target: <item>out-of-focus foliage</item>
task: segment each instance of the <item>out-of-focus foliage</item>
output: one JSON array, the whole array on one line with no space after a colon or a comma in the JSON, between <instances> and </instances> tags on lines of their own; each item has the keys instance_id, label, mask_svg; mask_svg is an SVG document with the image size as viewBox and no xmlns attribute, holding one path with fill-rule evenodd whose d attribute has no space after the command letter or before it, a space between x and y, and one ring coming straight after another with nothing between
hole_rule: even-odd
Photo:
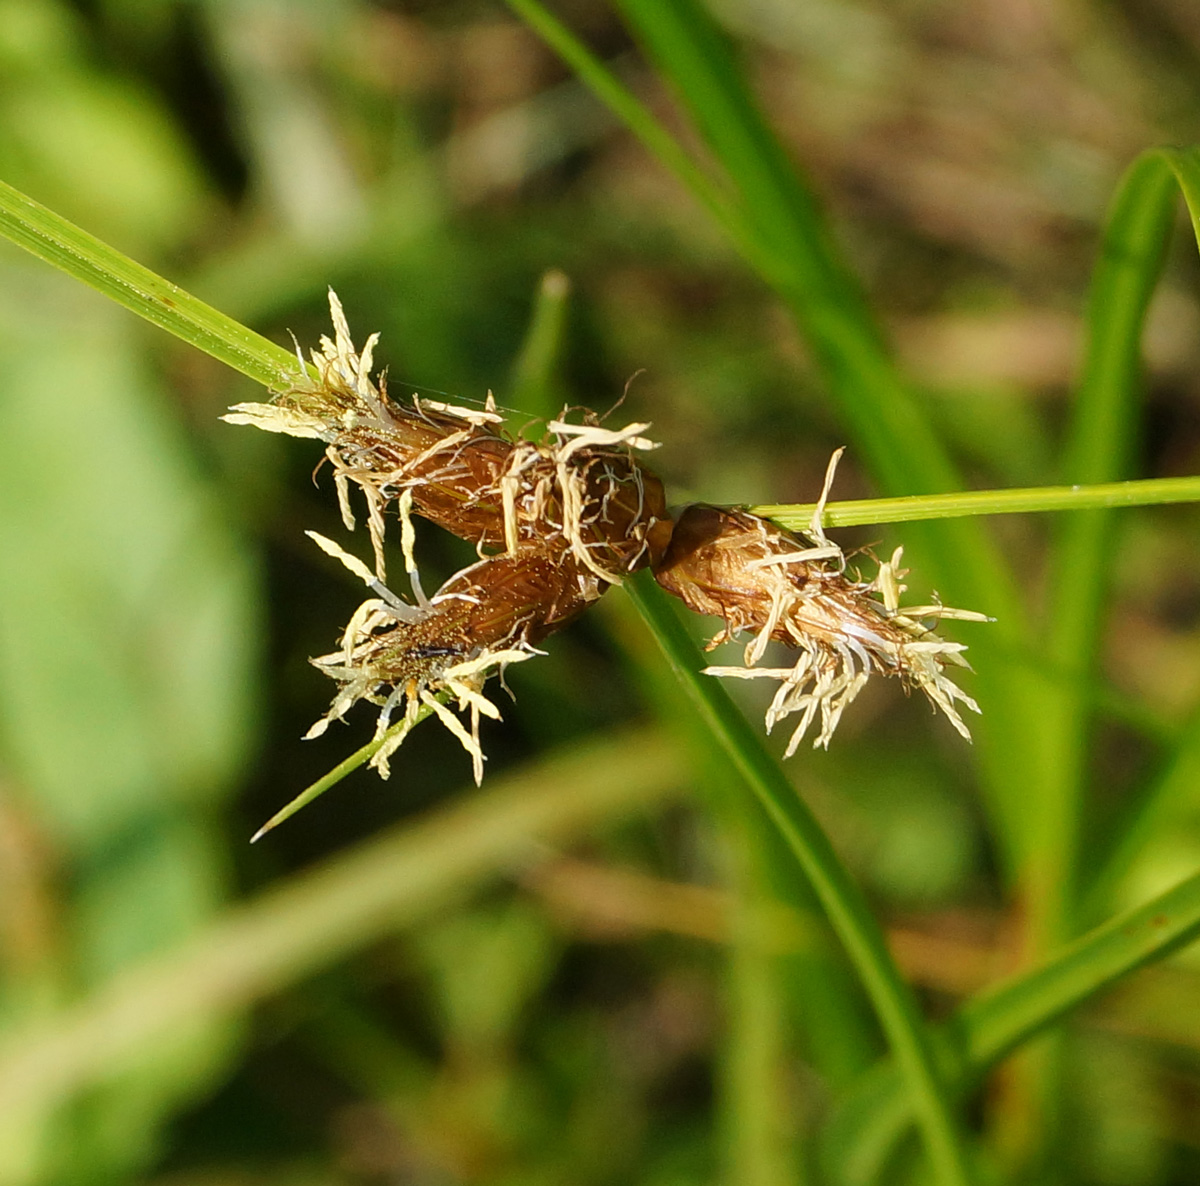
<instances>
[{"instance_id":1,"label":"out-of-focus foliage","mask_svg":"<svg viewBox=\"0 0 1200 1186\"><path fill-rule=\"evenodd\" d=\"M821 1181L811 1132L882 1048L852 975L759 821L731 808L734 792L619 596L511 674L516 699L486 740L498 796L469 815L469 765L442 731L418 729L385 784L362 772L250 850L244 841L272 811L368 737L368 720L301 744L331 692L305 658L328 651L358 592L302 537L305 527L344 538L317 451L216 421L253 387L8 247L0 251L0 1185L144 1182L167 1186ZM637 370L621 415L651 421L675 502L811 501L844 427L796 326L701 211L503 6L483 2L5 0L0 5L0 176L282 344L325 332L325 286L337 288L358 334L379 329L391 386L497 400L532 415L568 402L605 410ZM1110 194L1127 162L1146 145L1198 139L1200 26L1187 2L713 0L772 125L807 171L925 409L972 486L1055 482L1080 347L1084 291ZM896 687L871 684L826 753L797 755L788 768L886 921L900 962L935 1016L1027 959L1031 913L966 746ZM1086 699L1102 711L1088 739L1079 930L1200 867L1196 707L1200 693L1200 563L1191 508L1122 511L1108 557L1104 641ZM1200 969L1189 952L1131 978L1073 1020L1043 1076L1030 1057L1004 1065L977 1100L975 1122L998 1173L1099 1186L1175 1186L1200 1173ZM1150 313L1146 391L1129 476L1187 475L1200 468L1200 316L1195 250L1181 238ZM555 9L673 127L672 98L611 7L575 0ZM1046 610L1048 523L1019 519L994 526L1037 623ZM554 267L571 281L557 353L552 310L529 332L542 274ZM467 558L454 540L421 532L422 565L443 575ZM851 451L838 479L842 498L873 489ZM904 530L844 532L843 539L889 551ZM907 1181L913 1152L901 1149L891 1180ZM1036 1091L1049 1082L1064 1107L1044 1110ZM1017 666L1044 659L1031 639Z\"/></svg>"}]
</instances>

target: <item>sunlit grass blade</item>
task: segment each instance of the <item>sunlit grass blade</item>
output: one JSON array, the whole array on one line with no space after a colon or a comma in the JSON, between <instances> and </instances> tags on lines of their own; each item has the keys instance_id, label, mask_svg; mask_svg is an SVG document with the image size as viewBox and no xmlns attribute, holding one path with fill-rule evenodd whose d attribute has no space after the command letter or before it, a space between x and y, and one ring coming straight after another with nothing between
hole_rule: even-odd
<instances>
[{"instance_id":1,"label":"sunlit grass blade","mask_svg":"<svg viewBox=\"0 0 1200 1186\"><path fill-rule=\"evenodd\" d=\"M1073 942L1041 967L999 985L963 1005L934 1038L952 1075L954 1091L966 1092L1004 1056L1118 980L1140 968L1165 957L1200 936L1200 872L1139 907L1119 915ZM832 1121L826 1138L834 1148L826 1152L833 1159L852 1150L873 1150L874 1160L859 1159L855 1177L846 1180L858 1186L873 1181L889 1148L916 1113L907 1097L909 1088L898 1068L876 1069L862 1083L863 1100L848 1098Z\"/></svg>"},{"instance_id":2,"label":"sunlit grass blade","mask_svg":"<svg viewBox=\"0 0 1200 1186\"><path fill-rule=\"evenodd\" d=\"M1112 202L1089 291L1083 365L1071 416L1060 476L1070 483L1106 482L1125 476L1132 456L1141 390L1141 342L1147 310L1160 274L1173 221L1174 182L1169 168L1158 154L1144 154L1126 171ZM1081 834L1086 798L1091 707L1080 685L1047 688L1045 705L1047 742L1043 757L1044 787L1028 806L1031 838L1023 892L1027 922L1026 959L1036 961L1075 934ZM1044 650L1050 663L1088 678L1097 669L1104 612L1113 573L1111 545L1115 523L1110 509L1065 517L1057 523L1050 558L1049 611ZM1010 1100L1022 1100L1029 1120L1017 1122L1029 1131L1028 1157L1035 1161L1057 1144L1064 1114L1065 1047L1052 1042L1016 1070Z\"/></svg>"},{"instance_id":3,"label":"sunlit grass blade","mask_svg":"<svg viewBox=\"0 0 1200 1186\"><path fill-rule=\"evenodd\" d=\"M676 92L712 150L749 221L763 241L779 254L777 276L801 292L804 301L824 300L838 317L847 315L865 325L870 319L862 292L851 274L842 267L811 193L800 181L794 165L764 118L725 39L705 9L689 0L616 0L619 8Z\"/></svg>"},{"instance_id":4,"label":"sunlit grass blade","mask_svg":"<svg viewBox=\"0 0 1200 1186\"><path fill-rule=\"evenodd\" d=\"M544 420L552 419L562 408L555 386L555 374L562 352L571 287L569 277L559 269L550 269L542 277L535 296L532 314L526 335L512 368L509 390L506 401L519 410Z\"/></svg>"},{"instance_id":5,"label":"sunlit grass blade","mask_svg":"<svg viewBox=\"0 0 1200 1186\"><path fill-rule=\"evenodd\" d=\"M883 935L860 890L841 863L820 826L719 682L701 674L703 661L667 599L644 571L625 585L650 628L691 701L789 847L859 975L893 1051L915 1106L936 1181L943 1184L972 1182L964 1138L943 1087L920 1013L888 950Z\"/></svg>"},{"instance_id":6,"label":"sunlit grass blade","mask_svg":"<svg viewBox=\"0 0 1200 1186\"><path fill-rule=\"evenodd\" d=\"M828 528L969 516L1085 510L1172 504L1200 501L1200 476L1049 487L1036 487L882 499L867 499L827 503L822 522ZM789 530L806 530L817 504L763 504L749 507L750 512L771 519Z\"/></svg>"},{"instance_id":7,"label":"sunlit grass blade","mask_svg":"<svg viewBox=\"0 0 1200 1186\"><path fill-rule=\"evenodd\" d=\"M1173 221L1175 179L1159 154L1147 154L1130 166L1114 198L1090 290L1086 318L1086 353L1065 451L1063 477L1070 483L1105 483L1121 477L1129 465L1140 398L1141 343L1146 315L1162 266ZM1045 759L1049 765L1048 792L1030 806L1036 833L1027 890L1032 952L1051 950L1072 934L1081 815L1083 808L1089 714L1086 698L1061 687L1046 703L1053 724ZM1087 676L1097 664L1103 612L1112 575L1111 540L1114 520L1109 510L1067 517L1060 523L1051 556L1052 580L1046 650L1049 662Z\"/></svg>"},{"instance_id":8,"label":"sunlit grass blade","mask_svg":"<svg viewBox=\"0 0 1200 1186\"><path fill-rule=\"evenodd\" d=\"M406 718L393 724L383 735L366 744L350 755L325 775L300 793L257 830L250 840L251 845L277 827L371 759L385 743L397 737L404 737L416 725L428 717L433 710L422 705L412 720Z\"/></svg>"},{"instance_id":9,"label":"sunlit grass blade","mask_svg":"<svg viewBox=\"0 0 1200 1186\"><path fill-rule=\"evenodd\" d=\"M1156 150L1166 164L1171 170L1184 200L1195 239L1200 247L1200 148L1193 146L1183 148L1167 148Z\"/></svg>"},{"instance_id":10,"label":"sunlit grass blade","mask_svg":"<svg viewBox=\"0 0 1200 1186\"><path fill-rule=\"evenodd\" d=\"M137 314L269 388L278 389L291 383L301 367L295 355L262 337L9 186L0 181L0 234L47 262L64 271Z\"/></svg>"},{"instance_id":11,"label":"sunlit grass blade","mask_svg":"<svg viewBox=\"0 0 1200 1186\"><path fill-rule=\"evenodd\" d=\"M641 102L559 21L537 0L507 0L510 7L530 25L567 63L584 84L624 122L652 154L671 172L680 178L691 193L725 229L744 254L770 267L769 252L756 240L748 223L732 202L728 191L694 161L690 155Z\"/></svg>"},{"instance_id":12,"label":"sunlit grass blade","mask_svg":"<svg viewBox=\"0 0 1200 1186\"><path fill-rule=\"evenodd\" d=\"M1107 857L1099 863L1089 879L1085 916L1093 917L1108 907L1108 895L1136 858L1139 849L1153 834L1171 800L1188 792L1200 767L1200 707L1196 707L1185 726L1177 731L1174 746L1161 760L1157 775L1147 779L1141 791L1122 814L1114 843ZM1153 182L1172 191L1177 184L1184 199L1194 236L1200 247L1200 148L1154 150L1142 157L1133 168L1150 175ZM1171 229L1169 223L1159 231L1164 242Z\"/></svg>"}]
</instances>

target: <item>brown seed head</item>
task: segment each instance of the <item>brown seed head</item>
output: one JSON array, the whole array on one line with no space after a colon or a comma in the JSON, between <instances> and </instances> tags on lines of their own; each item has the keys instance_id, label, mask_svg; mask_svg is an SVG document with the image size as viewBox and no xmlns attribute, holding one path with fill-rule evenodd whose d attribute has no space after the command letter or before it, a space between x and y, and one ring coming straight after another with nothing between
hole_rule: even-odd
<instances>
[{"instance_id":1,"label":"brown seed head","mask_svg":"<svg viewBox=\"0 0 1200 1186\"><path fill-rule=\"evenodd\" d=\"M842 713L874 671L899 677L907 686L920 688L964 736L970 736L953 703L957 700L978 712L977 705L944 674L947 665L965 666L961 644L944 641L921 620L953 617L983 620L984 616L935 605L902 612L898 604L900 552L881 566L874 581L855 580L846 575L844 555L821 534L806 541L748 512L698 505L687 508L678 518L670 546L655 575L659 584L698 613L722 617L726 626L710 641L709 649L747 630L753 635L745 650L745 667L709 667L709 674L778 680L781 685L767 714L768 731L779 719L796 712L802 716L787 750L792 753L819 713L821 723L814 744L827 746ZM756 668L772 639L799 652L791 668Z\"/></svg>"},{"instance_id":2,"label":"brown seed head","mask_svg":"<svg viewBox=\"0 0 1200 1186\"><path fill-rule=\"evenodd\" d=\"M517 440L503 433L503 420L490 397L484 408L466 408L414 396L410 406L390 399L384 379L374 380L370 373L375 336L357 353L335 294L329 294L336 340L322 339L322 350L311 355L319 380L304 375L269 404L239 404L225 419L274 431L325 440L347 525L354 525L347 492L352 483L365 495L378 567L382 568L384 511L411 490L411 510L483 549L503 549L512 554L526 547L570 547L583 567L612 583L660 558L672 531L661 482L633 456L632 449L654 447L639 435L646 424L608 431L591 420L581 425L551 422L551 444Z\"/></svg>"}]
</instances>

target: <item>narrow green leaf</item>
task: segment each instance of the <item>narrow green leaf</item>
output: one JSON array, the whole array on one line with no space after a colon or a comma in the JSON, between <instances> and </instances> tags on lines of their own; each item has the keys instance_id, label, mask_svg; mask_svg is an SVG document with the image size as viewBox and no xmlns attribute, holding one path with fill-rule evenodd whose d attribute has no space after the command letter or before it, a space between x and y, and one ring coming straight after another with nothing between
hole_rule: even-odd
<instances>
[{"instance_id":1,"label":"narrow green leaf","mask_svg":"<svg viewBox=\"0 0 1200 1186\"><path fill-rule=\"evenodd\" d=\"M1141 906L1118 915L1068 946L1061 954L1040 969L1000 985L962 1007L949 1027L963 1058L966 1073L974 1077L1023 1042L1122 977L1154 961L1162 959L1200 935L1200 872Z\"/></svg>"},{"instance_id":2,"label":"narrow green leaf","mask_svg":"<svg viewBox=\"0 0 1200 1186\"><path fill-rule=\"evenodd\" d=\"M826 528L969 516L1060 511L1078 511L1106 508L1158 505L1200 501L1200 476L1051 487L1038 487L884 499L869 499L827 503L822 521ZM817 504L760 504L748 508L752 513L773 520L789 530L806 530Z\"/></svg>"},{"instance_id":3,"label":"narrow green leaf","mask_svg":"<svg viewBox=\"0 0 1200 1186\"><path fill-rule=\"evenodd\" d=\"M406 736L409 731L431 714L432 708L421 706L412 720L405 718L390 726L382 736L373 739L350 755L320 779L313 783L277 812L253 834L250 840L251 845L277 827L371 759L385 743L398 736Z\"/></svg>"},{"instance_id":4,"label":"narrow green leaf","mask_svg":"<svg viewBox=\"0 0 1200 1186\"><path fill-rule=\"evenodd\" d=\"M948 1184L972 1181L963 1136L955 1121L916 1002L899 973L860 888L845 869L816 820L718 681L700 674L703 661L667 599L645 571L624 585L650 627L690 700L792 851L861 979L899 1064L920 1123L937 1182Z\"/></svg>"},{"instance_id":5,"label":"narrow green leaf","mask_svg":"<svg viewBox=\"0 0 1200 1186\"><path fill-rule=\"evenodd\" d=\"M1168 814L1171 802L1189 794L1200 766L1200 708L1196 708L1183 728L1176 731L1174 744L1159 764L1156 775L1148 779L1123 816L1119 827L1113 829L1116 839L1111 852L1096 865L1096 871L1089 881L1085 916L1093 917L1109 907L1108 896L1134 861L1140 849ZM1194 235L1200 247L1200 148L1157 150L1149 154L1134 168L1155 169L1179 186L1185 201ZM1170 226L1162 230L1164 240Z\"/></svg>"},{"instance_id":6,"label":"narrow green leaf","mask_svg":"<svg viewBox=\"0 0 1200 1186\"><path fill-rule=\"evenodd\" d=\"M1140 393L1141 341L1148 307L1160 273L1173 220L1174 179L1160 153L1141 156L1126 172L1113 202L1089 294L1084 365L1066 447L1063 476L1071 483L1106 483L1123 476L1132 454ZM1045 792L1030 804L1033 832L1028 896L1033 950L1050 951L1072 934L1080 829L1085 787L1090 706L1078 685L1048 689L1045 708L1050 722ZM1096 511L1062 520L1052 554L1051 611L1045 650L1050 663L1088 678L1098 661L1102 613L1111 580L1112 511Z\"/></svg>"},{"instance_id":7,"label":"narrow green leaf","mask_svg":"<svg viewBox=\"0 0 1200 1186\"><path fill-rule=\"evenodd\" d=\"M728 232L743 253L760 261L764 267L771 267L768 249L756 240L747 222L730 200L729 196L706 171L700 168L643 103L630 93L600 61L560 22L537 0L507 0L511 8L521 16L572 69L584 84L619 117L665 167L681 179L688 190Z\"/></svg>"},{"instance_id":8,"label":"narrow green leaf","mask_svg":"<svg viewBox=\"0 0 1200 1186\"><path fill-rule=\"evenodd\" d=\"M970 1091L991 1066L1030 1038L1131 972L1165 957L1200 936L1200 872L1138 908L1123 913L1075 941L1042 967L1003 983L966 1003L934 1036L955 1093ZM847 1186L862 1186L876 1179L892 1146L915 1116L907 1082L897 1066L875 1067L852 1096L843 1101L827 1132L826 1160L831 1162L859 1150L853 1173L840 1178Z\"/></svg>"},{"instance_id":9,"label":"narrow green leaf","mask_svg":"<svg viewBox=\"0 0 1200 1186\"><path fill-rule=\"evenodd\" d=\"M1193 146L1184 148L1158 150L1165 162L1172 171L1184 199L1195 239L1200 247L1200 148Z\"/></svg>"},{"instance_id":10,"label":"narrow green leaf","mask_svg":"<svg viewBox=\"0 0 1200 1186\"><path fill-rule=\"evenodd\" d=\"M1097 668L1104 611L1112 576L1111 545L1115 523L1111 510L1097 510L1059 520L1050 559L1049 618L1044 647L1049 663L1082 676L1078 684L1045 685L1043 710L1046 732L1042 792L1030 800L1028 862L1024 872L1029 958L1055 950L1075 933L1081 835L1087 789L1091 705L1082 687ZM1062 476L1072 483L1105 482L1125 476L1132 456L1140 401L1141 341L1148 307L1162 267L1173 221L1174 185L1171 172L1159 154L1144 154L1126 172L1113 199L1091 285L1085 318L1086 340L1083 368L1065 446ZM1047 1149L1059 1140L1063 1114L1064 1068L1061 1045L1051 1043L1029 1068L1031 1094L1038 1100L1036 1141Z\"/></svg>"},{"instance_id":11,"label":"narrow green leaf","mask_svg":"<svg viewBox=\"0 0 1200 1186\"><path fill-rule=\"evenodd\" d=\"M0 233L43 260L75 277L132 311L269 388L278 390L292 383L301 366L294 355L229 318L1 181L0 184Z\"/></svg>"},{"instance_id":12,"label":"narrow green leaf","mask_svg":"<svg viewBox=\"0 0 1200 1186\"><path fill-rule=\"evenodd\" d=\"M525 339L513 365L509 391L503 401L524 412L544 420L552 419L560 410L562 402L555 385L556 372L562 352L571 287L568 275L557 269L550 269L542 276L535 298L533 311Z\"/></svg>"}]
</instances>

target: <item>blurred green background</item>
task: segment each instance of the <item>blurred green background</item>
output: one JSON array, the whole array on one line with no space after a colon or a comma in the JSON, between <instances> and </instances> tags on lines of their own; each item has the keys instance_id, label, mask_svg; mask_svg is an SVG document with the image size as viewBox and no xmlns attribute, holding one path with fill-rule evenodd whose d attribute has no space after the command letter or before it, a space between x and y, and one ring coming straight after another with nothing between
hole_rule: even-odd
<instances>
[{"instance_id":1,"label":"blurred green background","mask_svg":"<svg viewBox=\"0 0 1200 1186\"><path fill-rule=\"evenodd\" d=\"M219 423L227 404L259 397L253 385L4 243L0 269L0 1184L224 1186L821 1182L809 1130L883 1045L836 947L802 901L779 905L769 839L732 798L640 624L619 592L510 674L516 699L486 737L490 774L478 793L455 740L427 724L404 745L387 784L361 771L252 849L245 842L266 817L371 736L369 714L302 744L333 689L305 660L330 649L359 592L302 534L307 527L347 542L316 447ZM326 328L325 287L337 288L359 340L378 329L391 388L481 399L490 388L520 423L570 403L606 410L636 371L621 417L651 421L672 503L812 501L831 450L850 438L796 325L705 214L504 6L478 0L0 0L0 177L276 341L310 343ZM1189 0L713 0L708 11L734 42L772 125L806 170L926 412L975 488L1056 482L1087 282L1108 200L1125 165L1145 146L1199 138L1200 18ZM920 698L876 680L847 714L829 754L802 751L787 767L869 894L933 1017L1027 960L1027 908L968 749ZM1090 906L1092 923L1200 866L1200 554L1195 510L1179 507L1123 511L1112 544L1080 865L1129 846ZM1133 977L1073 1018L1052 1122L1019 1062L1000 1069L972 1105L993 1164L1026 1180L1133 1186L1200 1181L1200 961L1186 952ZM1195 247L1179 235L1150 314L1145 397L1129 477L1200 473L1200 310ZM668 93L615 12L598 0L565 0L554 8L671 127L681 127ZM1037 622L1045 599L1050 521L1015 517L991 524ZM418 543L424 570L443 578L464 560L460 543L427 529ZM851 444L834 496L867 496L878 488ZM845 546L904 542L903 528L841 532ZM555 350L553 295L570 280ZM888 1180L911 1181L913 1160L899 1157Z\"/></svg>"}]
</instances>

